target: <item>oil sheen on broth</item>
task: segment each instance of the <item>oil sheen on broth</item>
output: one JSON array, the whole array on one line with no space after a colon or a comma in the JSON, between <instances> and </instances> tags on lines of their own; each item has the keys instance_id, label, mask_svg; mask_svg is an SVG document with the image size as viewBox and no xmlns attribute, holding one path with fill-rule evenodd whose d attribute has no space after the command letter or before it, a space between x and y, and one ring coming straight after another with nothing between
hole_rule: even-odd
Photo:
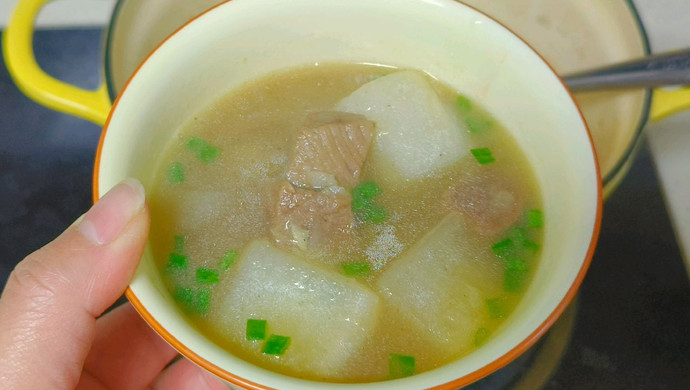
<instances>
[{"instance_id":1,"label":"oil sheen on broth","mask_svg":"<svg viewBox=\"0 0 690 390\"><path fill-rule=\"evenodd\" d=\"M542 222L540 193L528 162L506 130L477 105L422 72L358 64L323 64L269 75L235 90L189 121L175 137L161 163L149 200L152 214L151 245L162 274L184 317L221 347L252 363L291 376L330 382L362 382L386 380L421 373L460 358L488 341L517 305L537 266Z\"/></svg>"}]
</instances>

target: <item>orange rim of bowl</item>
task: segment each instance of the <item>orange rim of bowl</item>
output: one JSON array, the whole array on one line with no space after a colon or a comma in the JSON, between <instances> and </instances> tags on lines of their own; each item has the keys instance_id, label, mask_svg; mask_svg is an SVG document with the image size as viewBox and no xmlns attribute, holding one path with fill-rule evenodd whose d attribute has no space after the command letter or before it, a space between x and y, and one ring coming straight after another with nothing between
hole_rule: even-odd
<instances>
[{"instance_id":1,"label":"orange rim of bowl","mask_svg":"<svg viewBox=\"0 0 690 390\"><path fill-rule=\"evenodd\" d=\"M427 390L452 390L468 385L493 373L510 363L532 346L550 329L573 299L584 279L594 254L601 227L602 210L603 206L601 173L591 132L584 117L571 92L550 63L519 35L499 21L469 5L463 3L459 5L468 7L490 19L504 28L520 40L547 65L550 70L557 78L570 98L580 117L585 128L593 155L597 181L597 200L595 221L589 246L581 267L569 289L561 301L548 317L527 337L506 353L479 369L457 379L430 388ZM126 288L125 295L133 306L150 326L181 354L203 368L226 381L249 390L276 390L269 387L252 382L229 372L208 361L190 349L171 334L151 315L130 287ZM122 95L129 85L132 79L153 54L172 37L176 35L185 27L216 8L232 1L226 0L196 16L178 28L164 40L156 46L137 67L129 78L114 102L103 128L96 151L94 166L92 193L94 204L99 198L99 175L101 155L110 121Z\"/></svg>"}]
</instances>

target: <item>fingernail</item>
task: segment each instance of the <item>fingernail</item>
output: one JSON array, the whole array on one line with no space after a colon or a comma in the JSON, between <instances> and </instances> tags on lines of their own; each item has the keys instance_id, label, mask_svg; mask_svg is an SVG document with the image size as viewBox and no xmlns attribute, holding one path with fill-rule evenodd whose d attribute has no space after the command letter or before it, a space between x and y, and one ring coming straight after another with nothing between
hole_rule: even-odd
<instances>
[{"instance_id":1,"label":"fingernail","mask_svg":"<svg viewBox=\"0 0 690 390\"><path fill-rule=\"evenodd\" d=\"M100 245L109 243L116 239L122 230L137 213L143 208L145 201L145 191L141 183L135 179L126 179L117 185L108 192L86 213L78 224L78 229L84 237L95 244Z\"/></svg>"}]
</instances>

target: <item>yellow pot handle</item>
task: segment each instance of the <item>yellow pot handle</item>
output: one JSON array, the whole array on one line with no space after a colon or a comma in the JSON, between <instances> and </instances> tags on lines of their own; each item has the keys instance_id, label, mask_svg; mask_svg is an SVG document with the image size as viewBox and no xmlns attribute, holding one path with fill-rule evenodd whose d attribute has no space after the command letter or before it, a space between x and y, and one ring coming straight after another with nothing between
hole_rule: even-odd
<instances>
[{"instance_id":1,"label":"yellow pot handle","mask_svg":"<svg viewBox=\"0 0 690 390\"><path fill-rule=\"evenodd\" d=\"M658 120L686 109L690 108L690 87L685 87L675 90L671 90L655 89L653 93L651 109L650 115L652 120Z\"/></svg>"},{"instance_id":2,"label":"yellow pot handle","mask_svg":"<svg viewBox=\"0 0 690 390\"><path fill-rule=\"evenodd\" d=\"M104 83L95 90L82 89L58 80L44 72L37 63L33 51L34 22L40 9L51 0L19 0L15 10L3 35L3 54L10 74L21 91L36 102L52 109L80 117L100 125L104 124L111 107L111 103Z\"/></svg>"}]
</instances>

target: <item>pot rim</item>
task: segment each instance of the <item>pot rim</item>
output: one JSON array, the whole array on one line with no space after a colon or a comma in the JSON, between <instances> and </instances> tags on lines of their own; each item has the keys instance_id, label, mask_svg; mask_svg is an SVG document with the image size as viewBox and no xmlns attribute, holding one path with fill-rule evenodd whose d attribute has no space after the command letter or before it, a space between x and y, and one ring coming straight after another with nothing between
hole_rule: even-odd
<instances>
[{"instance_id":1,"label":"pot rim","mask_svg":"<svg viewBox=\"0 0 690 390\"><path fill-rule=\"evenodd\" d=\"M652 93L652 89L646 88L644 93L641 112L637 126L628 144L619 158L613 166L608 172L603 172L602 181L605 189L607 193L612 192L626 171L629 166L629 161L634 157L635 153L638 148L643 130L649 120L651 107ZM104 77L108 95L113 103L119 92L115 87L113 77L113 54L112 50L115 37L115 31L118 27L118 22L123 6L127 0L117 0L111 16L109 25L105 33L104 62ZM638 11L632 0L622 0L627 4L630 15L638 29L640 41L645 56L650 55L651 51L648 34L645 28Z\"/></svg>"}]
</instances>

